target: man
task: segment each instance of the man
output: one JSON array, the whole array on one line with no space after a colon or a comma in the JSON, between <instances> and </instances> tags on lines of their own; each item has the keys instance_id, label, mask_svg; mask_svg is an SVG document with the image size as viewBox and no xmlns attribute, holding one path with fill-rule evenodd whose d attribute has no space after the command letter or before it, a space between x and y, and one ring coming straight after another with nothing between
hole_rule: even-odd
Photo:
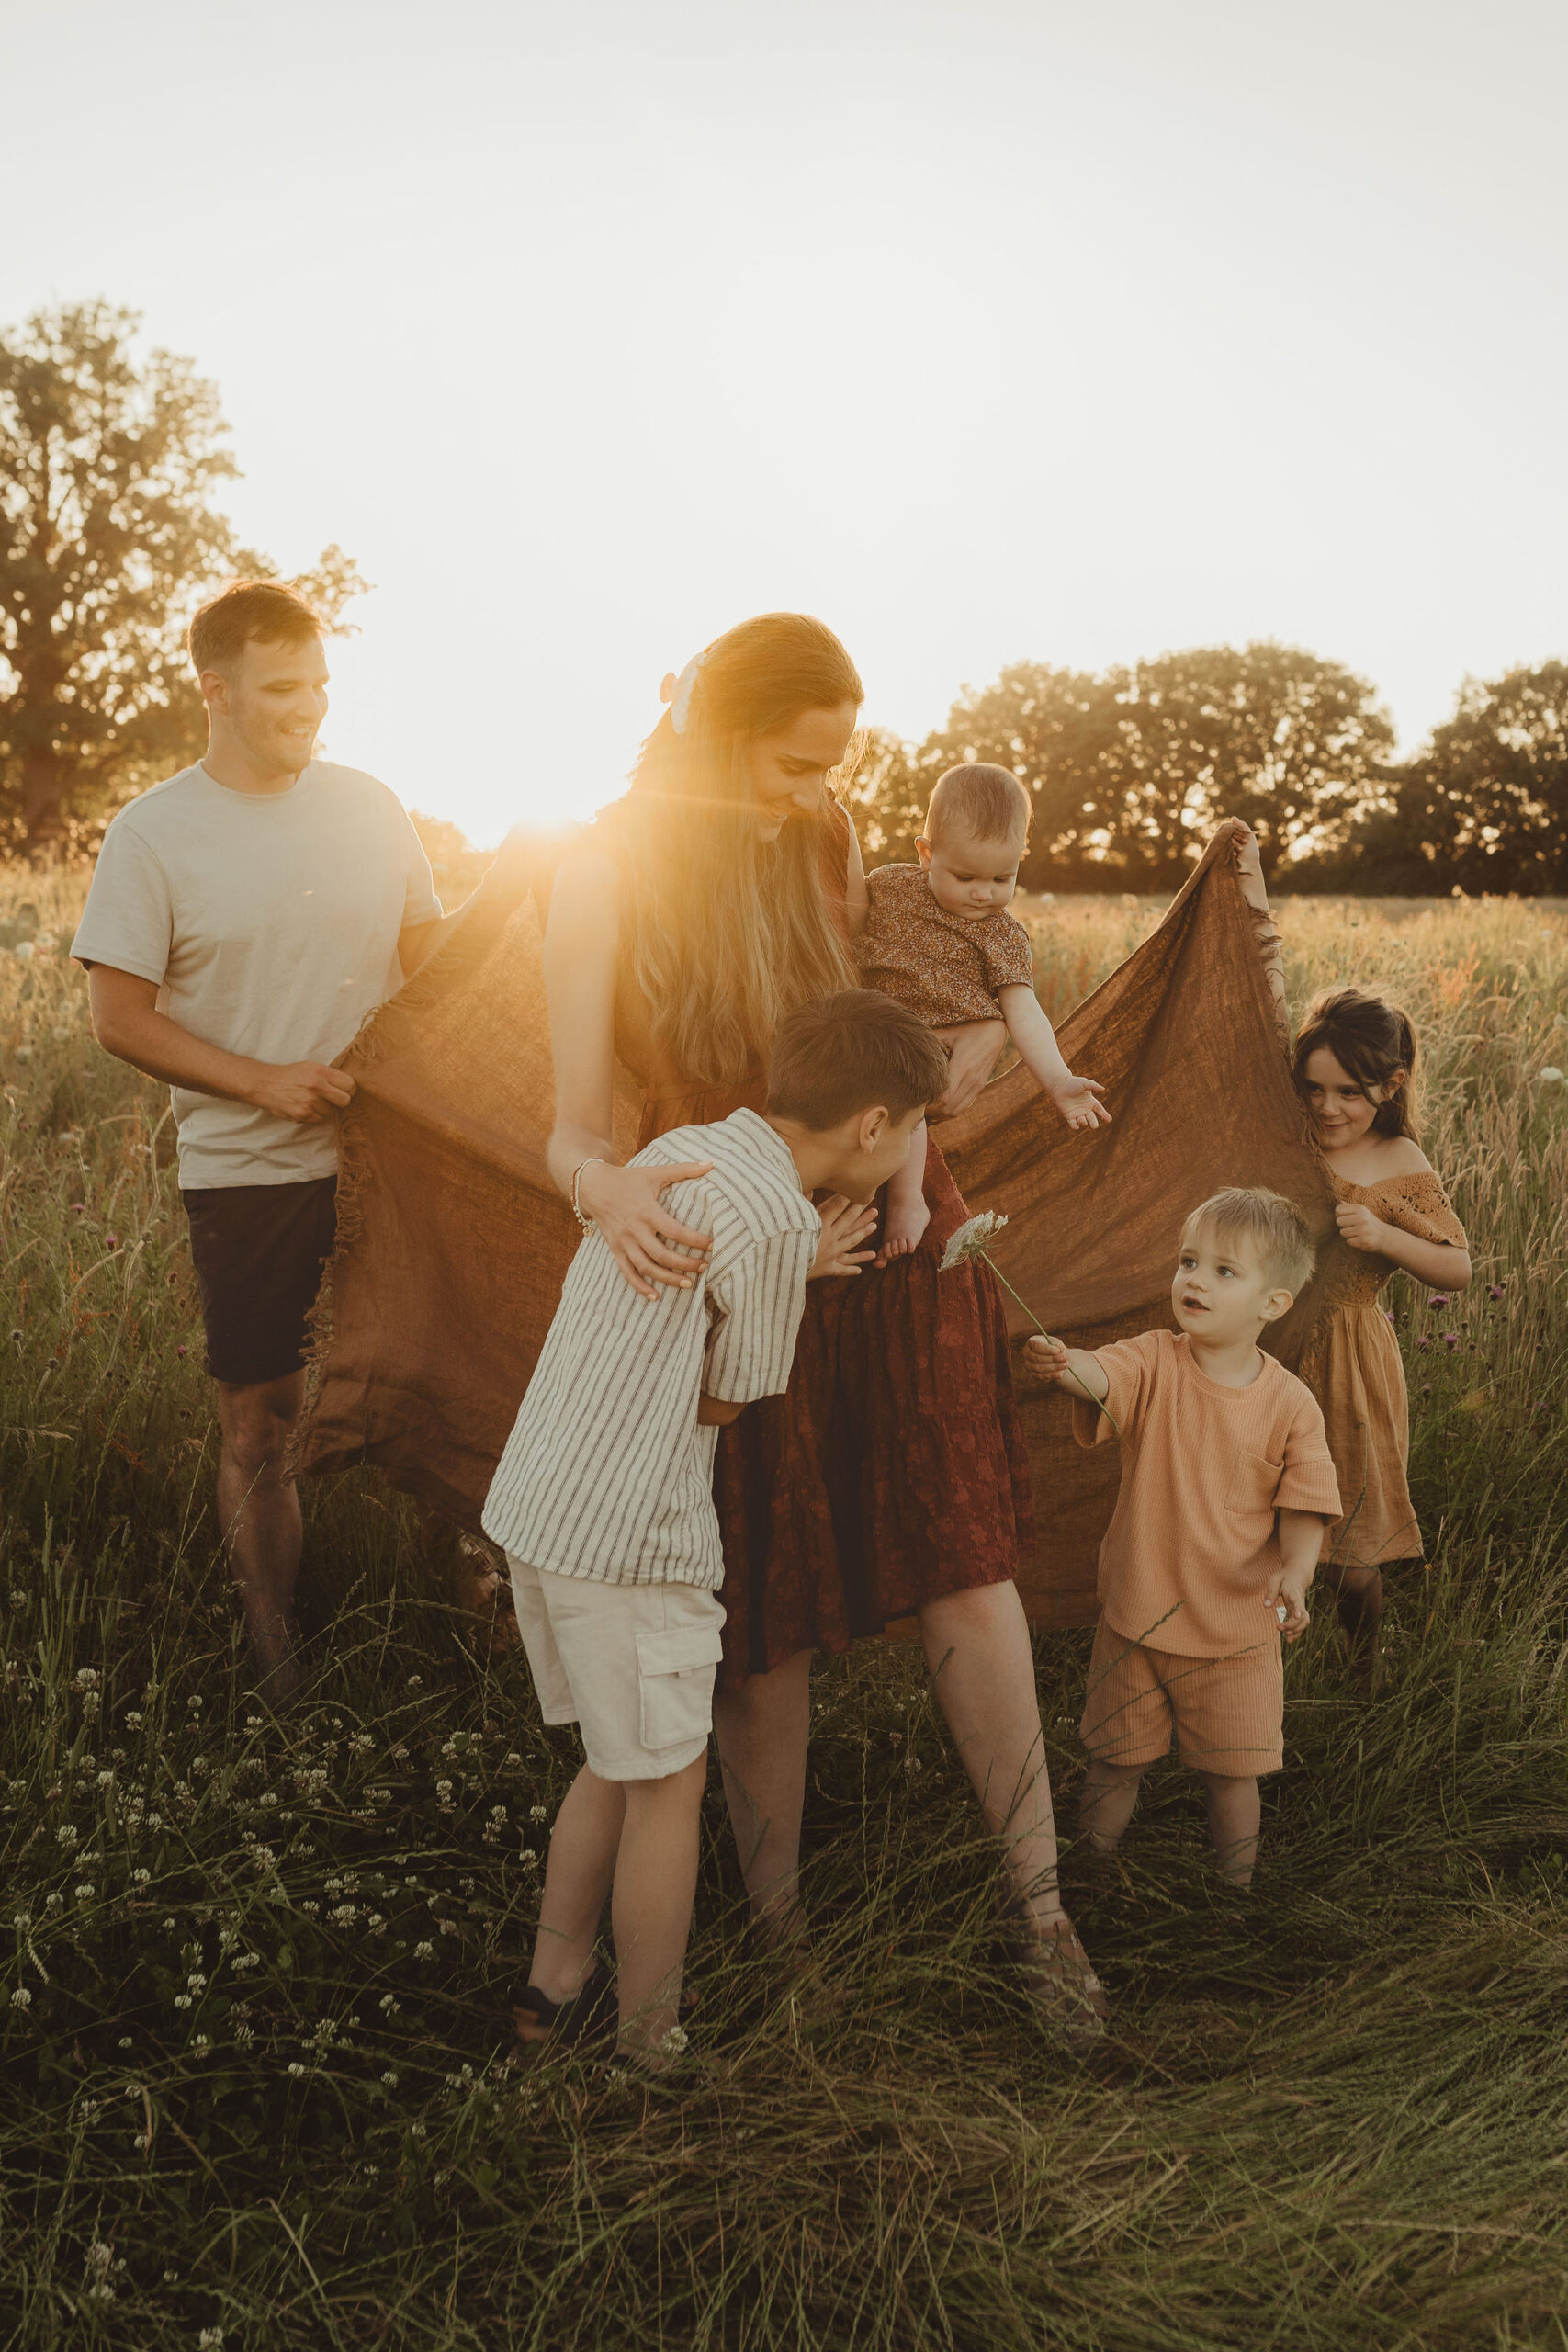
<instances>
[{"instance_id":1,"label":"man","mask_svg":"<svg viewBox=\"0 0 1568 2352\"><path fill-rule=\"evenodd\" d=\"M334 1237L337 1115L354 1094L354 1081L330 1067L367 1017L429 955L445 925L427 860L401 804L374 777L313 758L329 679L320 618L299 594L276 582L239 581L202 607L190 626L189 649L209 718L205 758L129 803L107 829L73 954L89 970L94 1033L106 1050L172 1086L180 1174L222 1436L217 1489L220 1516L264 1691L279 1701L298 1685L289 1617L302 1543L299 1499L283 1469L286 1444L303 1408L306 1324Z\"/></svg>"}]
</instances>

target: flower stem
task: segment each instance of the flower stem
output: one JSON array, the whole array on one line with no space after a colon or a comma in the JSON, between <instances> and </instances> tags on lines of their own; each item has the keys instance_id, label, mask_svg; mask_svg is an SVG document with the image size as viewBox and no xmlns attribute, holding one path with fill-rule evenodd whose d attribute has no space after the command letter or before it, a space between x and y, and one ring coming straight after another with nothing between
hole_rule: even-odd
<instances>
[{"instance_id":1,"label":"flower stem","mask_svg":"<svg viewBox=\"0 0 1568 2352\"><path fill-rule=\"evenodd\" d=\"M1055 1344L1060 1344L995 1263L988 1252L982 1249L976 1253L983 1259L998 1280L1034 1324L1038 1332ZM1109 1422L1119 1439L1122 1433L1118 1423L1104 1400L1095 1397L1080 1376L1069 1369L1068 1376L1081 1392L1086 1401L1096 1407Z\"/></svg>"}]
</instances>

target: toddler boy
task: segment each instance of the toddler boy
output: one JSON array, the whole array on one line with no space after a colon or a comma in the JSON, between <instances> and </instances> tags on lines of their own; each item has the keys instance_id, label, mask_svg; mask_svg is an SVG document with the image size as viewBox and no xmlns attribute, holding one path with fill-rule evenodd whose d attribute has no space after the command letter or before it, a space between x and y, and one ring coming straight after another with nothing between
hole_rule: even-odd
<instances>
[{"instance_id":1,"label":"toddler boy","mask_svg":"<svg viewBox=\"0 0 1568 2352\"><path fill-rule=\"evenodd\" d=\"M1028 1360L1074 1396L1074 1435L1087 1447L1114 1434L1101 1402L1120 1430L1123 1467L1117 1506L1100 1554L1098 1625L1080 1731L1091 1758L1082 1794L1081 1826L1097 1852L1113 1852L1131 1817L1143 1771L1168 1749L1174 1726L1182 1760L1198 1771L1207 1789L1210 1834L1225 1876L1240 1887L1250 1883L1260 1826L1258 1777L1282 1765L1281 1632L1293 1642L1309 1623L1304 1596L1315 1570L1325 1525L1341 1509L1320 1408L1305 1386L1257 1345L1262 1330L1285 1314L1314 1266L1314 1247L1295 1205L1269 1191L1235 1188L1214 1194L1187 1219L1171 1293L1178 1333L1159 1329L1089 1352L1040 1338L1028 1341Z\"/></svg>"},{"instance_id":2,"label":"toddler boy","mask_svg":"<svg viewBox=\"0 0 1568 2352\"><path fill-rule=\"evenodd\" d=\"M819 1189L867 1204L906 1157L911 1135L948 1075L942 1049L912 1013L871 991L849 990L806 1007L782 1023L772 1053L766 1115L742 1109L721 1122L677 1129L645 1147L633 1165L707 1168L666 1188L671 1216L713 1238L705 1261L694 1257L692 1286L644 1299L625 1281L603 1236L591 1228L570 1266L561 1299L487 1498L482 1525L508 1554L518 1623L546 1723L578 1723L587 1760L565 1799L553 1831L530 1979L514 2009L521 2041L576 2038L597 2015L602 1987L590 1977L602 1910L612 1891L621 2055L655 2071L670 2060L697 1872L699 1817L724 1611L716 1597L724 1567L711 1485L716 1430L753 1400L785 1390L822 1224L810 1195Z\"/></svg>"}]
</instances>

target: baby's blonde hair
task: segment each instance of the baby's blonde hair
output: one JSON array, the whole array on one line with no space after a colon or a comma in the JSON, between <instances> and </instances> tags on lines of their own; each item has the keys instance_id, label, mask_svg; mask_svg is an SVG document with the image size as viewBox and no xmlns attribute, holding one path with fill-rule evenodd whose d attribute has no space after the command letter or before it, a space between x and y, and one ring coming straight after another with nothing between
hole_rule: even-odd
<instances>
[{"instance_id":1,"label":"baby's blonde hair","mask_svg":"<svg viewBox=\"0 0 1568 2352\"><path fill-rule=\"evenodd\" d=\"M1030 795L1019 778L1010 771L987 763L964 763L945 771L932 789L924 825L924 837L933 847L940 844L945 832L960 831L978 842L1010 842L1018 835L1028 836L1032 811Z\"/></svg>"},{"instance_id":2,"label":"baby's blonde hair","mask_svg":"<svg viewBox=\"0 0 1568 2352\"><path fill-rule=\"evenodd\" d=\"M1182 1244L1195 1232L1208 1227L1224 1241L1244 1239L1257 1250L1267 1277L1296 1296L1311 1276L1315 1263L1316 1249L1301 1212L1292 1201L1264 1188L1229 1187L1216 1193L1192 1211L1182 1227Z\"/></svg>"}]
</instances>

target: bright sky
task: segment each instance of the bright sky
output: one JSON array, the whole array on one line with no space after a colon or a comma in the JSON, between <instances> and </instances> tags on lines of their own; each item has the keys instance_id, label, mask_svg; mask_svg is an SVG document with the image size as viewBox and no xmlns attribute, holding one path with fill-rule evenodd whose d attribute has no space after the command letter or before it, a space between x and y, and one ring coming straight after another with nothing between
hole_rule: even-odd
<instances>
[{"instance_id":1,"label":"bright sky","mask_svg":"<svg viewBox=\"0 0 1568 2352\"><path fill-rule=\"evenodd\" d=\"M378 585L341 648L324 748L488 842L516 818L584 812L614 795L657 710L660 676L733 620L773 605L816 610L842 634L868 684L867 717L914 737L942 719L955 691L1021 657L1092 667L1185 645L1272 635L1347 662L1378 682L1408 745L1447 712L1460 678L1568 650L1568 141L1562 137L1568 14L1555 0L81 0L68 11L0 0L6 95L0 156L0 322L47 300L104 295L143 311L148 334L218 380L245 475L230 502L243 533L290 570L338 539Z\"/></svg>"}]
</instances>

